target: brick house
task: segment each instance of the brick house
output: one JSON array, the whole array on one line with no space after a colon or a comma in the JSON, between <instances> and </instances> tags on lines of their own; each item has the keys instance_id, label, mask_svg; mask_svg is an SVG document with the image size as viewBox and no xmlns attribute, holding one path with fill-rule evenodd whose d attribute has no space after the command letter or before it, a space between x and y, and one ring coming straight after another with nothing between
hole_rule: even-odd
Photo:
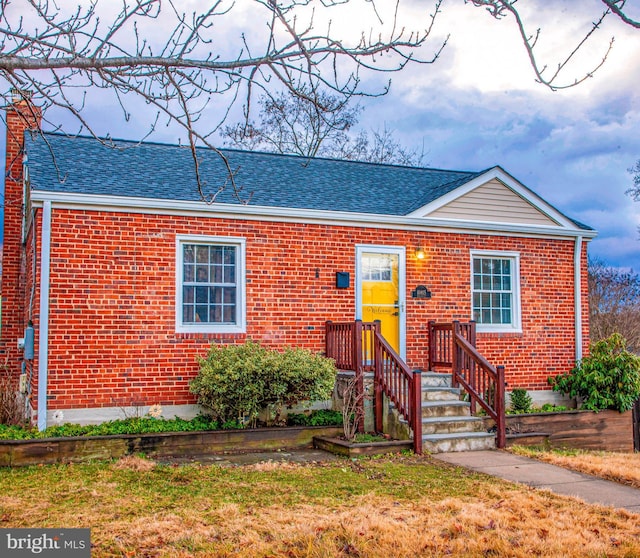
<instances>
[{"instance_id":1,"label":"brick house","mask_svg":"<svg viewBox=\"0 0 640 558\"><path fill-rule=\"evenodd\" d=\"M2 346L16 372L24 372L33 415L42 429L60 409L68 422L94 422L120 416L122 407L162 403L166 416L191 416L197 411L187 386L198 370L197 360L212 342L239 343L250 337L270 346L296 345L322 352L326 320L380 319L385 336L412 368L426 367L426 322L476 319L479 351L492 362L505 365L508 386L528 388L539 402L550 397L546 377L570 369L588 342L587 245L596 231L565 216L498 166L478 172L415 168L224 150L242 190L239 200L228 187L208 204L198 194L190 150L175 145L119 142L116 150L88 138L25 131L39 126L39 111L23 101L6 108L8 124L2 293ZM206 187L214 191L227 180L226 169L217 155L204 149L198 153ZM26 335L28 352L31 322L36 344L32 355L16 348Z\"/></svg>"}]
</instances>

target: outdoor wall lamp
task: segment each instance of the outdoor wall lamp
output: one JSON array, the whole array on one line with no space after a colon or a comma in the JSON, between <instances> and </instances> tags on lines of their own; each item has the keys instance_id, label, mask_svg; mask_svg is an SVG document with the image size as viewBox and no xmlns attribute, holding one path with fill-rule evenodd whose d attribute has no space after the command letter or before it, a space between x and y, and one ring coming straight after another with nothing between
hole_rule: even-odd
<instances>
[{"instance_id":1,"label":"outdoor wall lamp","mask_svg":"<svg viewBox=\"0 0 640 558\"><path fill-rule=\"evenodd\" d=\"M415 252L416 257L418 260L422 260L425 259L426 255L426 252L424 248L420 247L416 247Z\"/></svg>"}]
</instances>

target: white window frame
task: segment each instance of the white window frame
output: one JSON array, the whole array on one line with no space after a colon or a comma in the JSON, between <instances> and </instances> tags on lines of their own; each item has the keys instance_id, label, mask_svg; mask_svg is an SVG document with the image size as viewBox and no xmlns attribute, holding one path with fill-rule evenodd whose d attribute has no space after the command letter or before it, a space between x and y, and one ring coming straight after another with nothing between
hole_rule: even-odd
<instances>
[{"instance_id":1,"label":"white window frame","mask_svg":"<svg viewBox=\"0 0 640 558\"><path fill-rule=\"evenodd\" d=\"M478 258L507 259L511 261L512 308L512 321L508 324L483 324L477 321L477 332L484 332L507 333L522 333L521 310L520 267L520 256L519 252L507 251L494 251L470 250L470 285L471 319L474 320L474 260Z\"/></svg>"},{"instance_id":2,"label":"white window frame","mask_svg":"<svg viewBox=\"0 0 640 558\"><path fill-rule=\"evenodd\" d=\"M176 332L181 333L246 333L246 238L193 235L176 235L175 303L175 324ZM237 322L233 324L211 323L183 323L183 272L184 268L183 255L183 248L184 244L197 244L209 246L215 245L220 246L233 246L237 248L236 269L236 316Z\"/></svg>"}]
</instances>

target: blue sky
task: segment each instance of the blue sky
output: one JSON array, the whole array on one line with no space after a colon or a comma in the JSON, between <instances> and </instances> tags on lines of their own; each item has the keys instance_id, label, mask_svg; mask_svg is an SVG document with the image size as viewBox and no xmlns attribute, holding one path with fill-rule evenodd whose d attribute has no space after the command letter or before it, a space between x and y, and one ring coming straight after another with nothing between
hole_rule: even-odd
<instances>
[{"instance_id":1,"label":"blue sky","mask_svg":"<svg viewBox=\"0 0 640 558\"><path fill-rule=\"evenodd\" d=\"M576 88L554 92L536 83L513 22L494 20L481 10L459 2L446 3L423 53L427 58L441 39L450 34L449 42L437 63L430 65L410 65L402 73L366 76L366 85L374 92L391 76L392 90L384 97L362 99L361 128L370 129L392 128L397 139L408 148L425 148L425 166L465 170L479 170L498 165L568 215L597 229L600 235L590 244L590 253L612 265L640 271L640 206L624 194L633 182L628 170L640 156L640 33L611 17L566 76L570 79L589 69L604 51L612 34L617 39L605 65L595 76ZM602 11L598 0L532 0L520 6L529 30L542 26L541 59L552 66L558 59L557 53L572 48L577 38ZM153 115L139 104L129 125L117 121L118 108L100 94L88 100L86 115L99 133L140 140ZM234 44L240 31L252 31L251 3L241 0L235 25L218 28L221 43ZM376 24L370 12L356 12L352 2L334 22L337 33L358 33L357 25ZM404 0L401 16L409 27L424 27L431 5L423 0ZM163 128L150 139L174 143L178 138L175 129ZM185 8L202 6L203 1L185 0ZM67 124L64 114L57 121ZM75 123L67 131L78 131Z\"/></svg>"}]
</instances>

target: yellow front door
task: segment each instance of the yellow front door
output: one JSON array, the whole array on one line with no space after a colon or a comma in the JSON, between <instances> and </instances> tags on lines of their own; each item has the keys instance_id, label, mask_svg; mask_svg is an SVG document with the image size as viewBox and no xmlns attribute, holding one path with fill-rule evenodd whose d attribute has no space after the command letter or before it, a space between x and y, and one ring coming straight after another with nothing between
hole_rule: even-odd
<instances>
[{"instance_id":1,"label":"yellow front door","mask_svg":"<svg viewBox=\"0 0 640 558\"><path fill-rule=\"evenodd\" d=\"M400 312L399 289L399 255L395 253L381 253L373 252L361 252L360 258L361 296L361 308L363 322L381 321L381 333L398 354L400 350Z\"/></svg>"}]
</instances>

